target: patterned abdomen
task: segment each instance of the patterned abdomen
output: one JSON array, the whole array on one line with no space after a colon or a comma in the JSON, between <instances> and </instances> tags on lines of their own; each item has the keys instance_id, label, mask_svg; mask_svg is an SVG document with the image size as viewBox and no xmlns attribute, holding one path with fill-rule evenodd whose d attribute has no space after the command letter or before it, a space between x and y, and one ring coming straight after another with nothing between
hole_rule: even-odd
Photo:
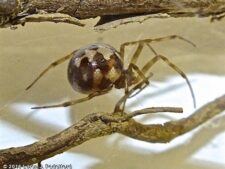
<instances>
[{"instance_id":1,"label":"patterned abdomen","mask_svg":"<svg viewBox=\"0 0 225 169\"><path fill-rule=\"evenodd\" d=\"M114 82L119 79L122 73L123 69L123 65L119 57L119 53L112 47L106 44L93 44L83 48L82 48L74 52L73 56L70 61L68 67L68 79L73 89L77 91L85 94L89 94L94 92L99 91L107 90L112 88Z\"/></svg>"}]
</instances>

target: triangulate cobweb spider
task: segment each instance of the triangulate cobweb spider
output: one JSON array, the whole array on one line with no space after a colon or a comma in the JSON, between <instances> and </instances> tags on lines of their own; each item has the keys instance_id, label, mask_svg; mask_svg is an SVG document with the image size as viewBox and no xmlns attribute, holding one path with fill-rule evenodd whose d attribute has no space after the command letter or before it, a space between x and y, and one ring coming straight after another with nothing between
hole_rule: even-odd
<instances>
[{"instance_id":1,"label":"triangulate cobweb spider","mask_svg":"<svg viewBox=\"0 0 225 169\"><path fill-rule=\"evenodd\" d=\"M33 109L37 109L59 107L65 107L77 104L91 99L97 96L102 95L108 92L114 87L118 89L124 88L125 94L122 101L118 102L115 108L114 112L120 110L120 106L123 102L123 112L126 100L133 96L128 96L129 91L129 87L136 85L133 89L140 86L139 92L150 83L148 80L151 74L146 75L150 69L158 60L162 60L183 77L186 81L190 90L192 97L194 105L195 107L195 98L193 90L189 80L184 72L178 67L174 64L166 57L157 53L150 45L151 42L159 42L165 40L179 39L184 41L194 46L196 46L188 40L180 36L176 35L173 35L164 37L152 39L146 39L122 43L119 51L107 44L101 43L92 44L74 51L68 55L52 63L43 71L40 74L26 89L27 90L33 86L44 74L52 68L70 59L68 67L68 79L71 85L74 90L89 96L83 98L65 102L59 104L36 107L31 108ZM136 64L142 50L145 45L153 52L155 56L153 58L146 62L144 66L140 69ZM126 70L124 67L124 59L125 47L130 45L134 45L137 44L137 48L132 56L129 64ZM137 85L142 81L146 86Z\"/></svg>"}]
</instances>

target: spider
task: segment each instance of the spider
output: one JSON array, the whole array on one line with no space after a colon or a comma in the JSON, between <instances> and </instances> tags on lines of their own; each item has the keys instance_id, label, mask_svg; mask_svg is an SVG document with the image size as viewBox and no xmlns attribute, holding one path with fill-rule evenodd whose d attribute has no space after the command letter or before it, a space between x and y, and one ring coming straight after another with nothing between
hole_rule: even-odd
<instances>
[{"instance_id":1,"label":"spider","mask_svg":"<svg viewBox=\"0 0 225 169\"><path fill-rule=\"evenodd\" d=\"M188 40L180 36L176 35L172 35L153 39L146 39L128 42L126 42L120 45L120 50L118 51L110 45L102 43L98 43L92 44L74 51L71 53L51 63L47 68L43 70L35 80L26 88L26 90L30 89L41 77L51 69L64 62L69 59L70 60L67 73L69 82L74 90L81 93L89 95L86 97L53 105L49 105L37 107L32 107L32 109L52 108L57 107L65 107L77 104L91 99L94 97L106 94L114 87L117 89L121 89L124 88L125 94L123 98L116 104L114 111L124 110L126 100L134 95L130 96L129 91L129 87L134 86L132 89L139 89L139 91L135 93L135 95L139 93L144 88L149 84L149 78L151 77L151 73L147 75L146 74L150 69L157 61L162 60L178 73L185 79L191 93L193 102L195 108L196 103L194 93L191 85L185 73L178 67L174 64L166 57L157 53L150 45L151 42L158 42L166 40L179 39L184 41L190 44L195 47L195 44ZM155 56L147 62L141 69L136 65L138 59L145 45L153 52ZM130 63L128 65L127 69L124 68L124 64L125 47L131 45L135 45L136 43L137 47L133 55L132 55ZM121 104L123 104L122 110L120 108ZM143 86L142 84L146 84Z\"/></svg>"}]
</instances>

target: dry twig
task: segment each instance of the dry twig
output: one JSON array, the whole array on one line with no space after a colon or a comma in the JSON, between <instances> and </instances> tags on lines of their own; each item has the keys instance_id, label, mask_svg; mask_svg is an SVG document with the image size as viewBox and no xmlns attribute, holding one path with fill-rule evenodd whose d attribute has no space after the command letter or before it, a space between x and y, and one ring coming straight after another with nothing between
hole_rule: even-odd
<instances>
[{"instance_id":1,"label":"dry twig","mask_svg":"<svg viewBox=\"0 0 225 169\"><path fill-rule=\"evenodd\" d=\"M223 15L225 12L225 0L179 0L141 0L143 1L131 0L126 1L122 0L115 0L111 1L105 0L58 0L0 0L0 27L6 27L19 24L23 24L23 25L27 22L40 22L44 21L59 22L63 22L77 25L84 26L78 19L82 19L93 18L100 16L101 18L97 25L101 25L114 21L119 20L118 22L114 22L112 26L106 25L106 28L100 27L100 30L108 29L110 27L115 27L121 24L124 24L132 22L142 22L147 19L157 17L155 18L176 17L190 17L197 16L201 17ZM219 19L218 17L214 17L214 19ZM61 19L58 17L62 14ZM56 18L54 18L54 14L56 14Z\"/></svg>"},{"instance_id":2,"label":"dry twig","mask_svg":"<svg viewBox=\"0 0 225 169\"><path fill-rule=\"evenodd\" d=\"M137 115L158 112L181 112L182 109L178 108L150 108L134 112L130 114L126 114L94 113L88 115L78 122L70 127L59 133L43 140L41 140L30 145L15 148L11 148L3 150L0 150L0 168L5 164L31 164L38 163L43 160L51 157L55 155L63 152L71 148L79 145L91 139L115 133L120 133L129 137L136 139L154 143L164 143L168 142L177 137L197 127L208 120L224 111L225 109L225 95L224 95L214 101L213 101L202 107L198 110L192 115L186 118L180 120L168 122L164 124L153 124L145 125L137 122L132 118Z\"/></svg>"}]
</instances>

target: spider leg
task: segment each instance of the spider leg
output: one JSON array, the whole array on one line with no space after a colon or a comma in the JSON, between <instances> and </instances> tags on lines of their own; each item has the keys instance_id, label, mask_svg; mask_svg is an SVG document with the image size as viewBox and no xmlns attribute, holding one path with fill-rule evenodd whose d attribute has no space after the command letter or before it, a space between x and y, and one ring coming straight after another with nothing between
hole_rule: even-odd
<instances>
[{"instance_id":1,"label":"spider leg","mask_svg":"<svg viewBox=\"0 0 225 169\"><path fill-rule=\"evenodd\" d=\"M95 92L91 94L90 94L86 97L74 100L61 103L60 104L50 105L45 106L33 107L30 109L40 109L51 108L62 107L66 107L74 105L82 102L87 101L93 98L94 97L101 95L102 95L108 92L110 90L105 90L107 91L101 91Z\"/></svg>"},{"instance_id":2,"label":"spider leg","mask_svg":"<svg viewBox=\"0 0 225 169\"><path fill-rule=\"evenodd\" d=\"M133 63L136 63L136 61L143 47L143 45L144 43L159 42L166 40L170 40L177 39L184 41L190 44L195 47L197 46L192 42L187 39L182 37L183 36L175 35L170 35L168 36L152 39L146 39L134 41L126 42L120 45L120 54L123 61L124 59L125 47L131 45L139 44L139 45L132 59L131 58L131 62L133 60L132 64Z\"/></svg>"},{"instance_id":3,"label":"spider leg","mask_svg":"<svg viewBox=\"0 0 225 169\"><path fill-rule=\"evenodd\" d=\"M141 51L142 52L144 45L144 43L139 43L137 48L131 59L131 63L136 64L139 56L140 56Z\"/></svg>"},{"instance_id":4,"label":"spider leg","mask_svg":"<svg viewBox=\"0 0 225 169\"><path fill-rule=\"evenodd\" d=\"M146 73L145 68L142 69L142 72L136 65L136 61L137 63L138 58L144 47L144 45L147 45L154 54L157 55L156 51L151 47L149 43L154 42L160 42L160 41L176 39L182 40L190 44L195 47L196 45L190 41L186 39L181 36L177 35L171 35L169 36L162 37L160 38L150 39L146 39L135 41L126 42L122 44L121 43L120 50L120 54L123 61L124 61L124 59L125 47L131 45L138 44L138 46L131 59L131 61L128 68L128 70L130 66L131 67L135 70L142 79L145 79L147 85L149 83L147 79L146 79L144 74ZM138 76L137 78L137 82L139 80ZM151 68L147 68L148 70ZM154 62L154 59L153 60Z\"/></svg>"},{"instance_id":5,"label":"spider leg","mask_svg":"<svg viewBox=\"0 0 225 169\"><path fill-rule=\"evenodd\" d=\"M130 63L128 68L128 72L129 70L132 71L131 69L135 70L138 74L138 75L135 80L136 80L136 82L140 81L140 78L143 79L143 80L147 86L149 83L149 81L148 80L138 67L138 66L132 63ZM128 80L127 80L129 77L129 75L125 75L127 76L125 80L125 94L126 96L128 92L129 94L129 87ZM127 98L124 98L123 103L122 109L121 112L124 112L126 102ZM128 98L130 98L129 96Z\"/></svg>"},{"instance_id":6,"label":"spider leg","mask_svg":"<svg viewBox=\"0 0 225 169\"><path fill-rule=\"evenodd\" d=\"M154 51L155 55L156 54L154 58L153 58L145 64L141 70L144 74L154 65L157 61L162 60L169 66L178 73L184 78L188 86L191 93L192 98L194 107L196 107L196 101L193 89L191 84L188 78L184 72L177 66L173 63L166 57L162 55L156 53L152 47L148 44L147 45L150 49Z\"/></svg>"},{"instance_id":7,"label":"spider leg","mask_svg":"<svg viewBox=\"0 0 225 169\"><path fill-rule=\"evenodd\" d=\"M129 92L129 88L127 78L125 80L125 86L124 95L127 95ZM121 113L125 112L124 111L127 99L126 97L123 101L123 102L120 103L124 105L122 105ZM119 110L120 105L117 109Z\"/></svg>"},{"instance_id":8,"label":"spider leg","mask_svg":"<svg viewBox=\"0 0 225 169\"><path fill-rule=\"evenodd\" d=\"M120 108L121 104L123 104L127 99L128 98L134 93L138 90L140 90L140 91L144 89L146 87L142 86L145 85L147 86L145 80L143 80L141 81L132 88L122 97L121 98L116 104L114 108L114 112L112 113L116 113L121 112L123 113ZM152 73L151 73L147 76L146 77L148 80L152 75Z\"/></svg>"},{"instance_id":9,"label":"spider leg","mask_svg":"<svg viewBox=\"0 0 225 169\"><path fill-rule=\"evenodd\" d=\"M135 93L134 93L127 98L130 98L135 97L137 95L149 85L145 83L146 84L140 87L142 88L138 88L140 89Z\"/></svg>"},{"instance_id":10,"label":"spider leg","mask_svg":"<svg viewBox=\"0 0 225 169\"><path fill-rule=\"evenodd\" d=\"M142 91L149 83L148 78L145 77L146 72L160 59L167 63L170 67L179 73L186 81L188 85L191 92L192 97L194 105L194 107L196 107L196 103L194 93L191 85L190 82L184 72L174 64L168 60L165 56L159 55L156 52L150 45L151 42L160 42L160 41L176 39L182 40L190 44L195 47L196 47L196 45L190 41L180 36L176 35L171 35L169 36L152 39L145 39L136 41L126 42L120 45L120 52L121 58L124 62L124 58L125 48L126 46L138 44L138 46L136 50L131 59L131 63L129 64L128 71L131 69L135 70L138 74L139 75L136 80L136 82L140 82L140 78L144 80L141 81L141 85L137 84L132 90L134 94L130 94L129 95L130 91L128 92L125 91L125 95L118 101L114 109L114 112L118 112L120 109L120 105L123 104L122 112L123 112L125 105L126 100L136 95ZM144 45L147 45L150 49L155 55L155 57L145 64L141 70L136 65L136 63L140 54L143 49ZM136 93L134 93L133 89L135 89ZM147 84L145 85L143 87L143 84ZM125 88L128 91L128 86L127 89Z\"/></svg>"},{"instance_id":11,"label":"spider leg","mask_svg":"<svg viewBox=\"0 0 225 169\"><path fill-rule=\"evenodd\" d=\"M51 69L64 62L70 58L71 58L74 52L61 58L53 62L39 74L37 78L35 79L34 80L26 89L27 90L31 88L39 79Z\"/></svg>"},{"instance_id":12,"label":"spider leg","mask_svg":"<svg viewBox=\"0 0 225 169\"><path fill-rule=\"evenodd\" d=\"M145 77L145 73L144 72L140 70L138 66L132 63L131 64L130 62L129 67L128 69L132 69L137 72L138 76L136 80L137 81L139 81L140 78L144 80L147 85L149 84L148 78Z\"/></svg>"},{"instance_id":13,"label":"spider leg","mask_svg":"<svg viewBox=\"0 0 225 169\"><path fill-rule=\"evenodd\" d=\"M132 69L136 71L139 76L135 79L137 82L140 81L140 78L144 80L147 85L149 84L149 81L148 80L138 67L137 65L136 67L136 64L137 60L140 55L141 51L143 50L144 44L145 43L139 43L138 46L131 59L131 62L128 67L128 71L132 71ZM113 111L119 111L119 108L121 104L123 104L122 107L121 112L123 113L124 111L127 98L125 98L124 97L123 102L122 102L116 106L115 110ZM125 97L129 91L129 87L127 79L129 78L128 75L125 81ZM125 53L121 54L122 60L124 59L124 54Z\"/></svg>"}]
</instances>

